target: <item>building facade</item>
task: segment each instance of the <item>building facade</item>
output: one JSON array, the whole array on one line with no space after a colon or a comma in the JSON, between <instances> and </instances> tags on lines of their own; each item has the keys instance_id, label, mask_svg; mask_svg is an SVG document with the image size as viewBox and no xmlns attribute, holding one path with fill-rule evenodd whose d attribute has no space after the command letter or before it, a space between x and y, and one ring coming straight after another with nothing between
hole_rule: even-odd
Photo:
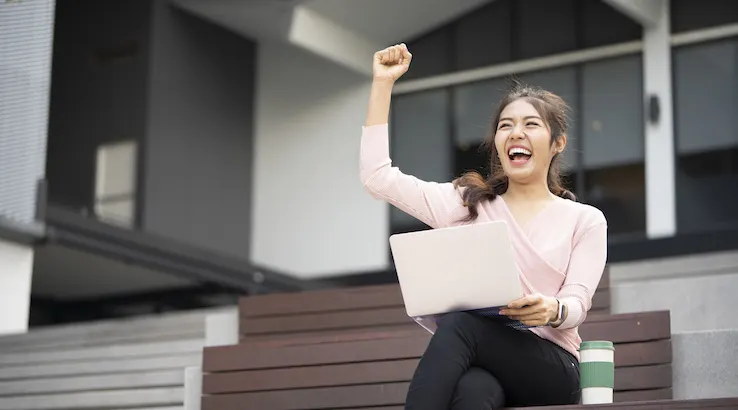
<instances>
[{"instance_id":1,"label":"building facade","mask_svg":"<svg viewBox=\"0 0 738 410\"><path fill-rule=\"evenodd\" d=\"M477 149L488 131L494 106L510 75L560 94L573 107L566 163L568 187L583 201L604 210L610 227L609 263L624 264L738 250L738 132L738 5L720 0L556 0L425 0L356 2L340 0L230 2L225 0L19 1L0 2L0 258L0 299L13 318L0 324L0 332L24 331L29 323L40 324L230 303L239 294L394 281L387 239L391 233L425 228L421 223L367 196L358 179L358 144L369 91L372 52L398 42L406 42L414 56L411 70L396 86L391 119L393 161L406 172L428 180L447 181L470 169L485 170L486 156ZM709 285L718 289L738 282L733 275Z\"/></svg>"}]
</instances>

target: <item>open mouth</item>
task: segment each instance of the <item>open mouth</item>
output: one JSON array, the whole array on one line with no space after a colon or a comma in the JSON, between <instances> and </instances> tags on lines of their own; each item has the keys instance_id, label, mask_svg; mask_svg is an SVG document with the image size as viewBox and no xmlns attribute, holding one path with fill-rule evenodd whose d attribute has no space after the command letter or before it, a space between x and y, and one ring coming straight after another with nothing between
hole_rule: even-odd
<instances>
[{"instance_id":1,"label":"open mouth","mask_svg":"<svg viewBox=\"0 0 738 410\"><path fill-rule=\"evenodd\" d=\"M510 160L513 164L520 165L527 163L530 159L532 155L531 151L521 147L513 147L508 150L508 155Z\"/></svg>"}]
</instances>

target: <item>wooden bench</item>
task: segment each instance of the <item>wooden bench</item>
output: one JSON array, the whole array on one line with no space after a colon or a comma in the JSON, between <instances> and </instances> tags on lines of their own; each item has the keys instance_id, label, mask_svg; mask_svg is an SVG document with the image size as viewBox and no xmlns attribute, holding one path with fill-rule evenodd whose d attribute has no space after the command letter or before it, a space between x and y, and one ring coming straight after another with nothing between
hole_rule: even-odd
<instances>
[{"instance_id":1,"label":"wooden bench","mask_svg":"<svg viewBox=\"0 0 738 410\"><path fill-rule=\"evenodd\" d=\"M372 331L368 330L339 334L324 334L322 340L315 336L302 337L300 343L250 343L205 349L203 364L203 410L247 408L267 408L275 410L364 408L401 408L414 370L430 338L429 334L415 325L416 329ZM579 329L584 340L606 339L616 343L616 386L615 401L620 402L665 399L672 398L670 326L669 313L664 311L621 315L594 315Z\"/></svg>"},{"instance_id":2,"label":"wooden bench","mask_svg":"<svg viewBox=\"0 0 738 410\"><path fill-rule=\"evenodd\" d=\"M243 298L239 305L240 345L206 349L204 356L203 404L205 409L226 408L231 401L245 400L256 408L291 408L289 402L308 404L316 400L336 399L328 404L316 402L312 408L328 408L355 407L341 399L362 401L360 406L401 405L413 371L430 338L429 334L406 316L398 284L325 290L288 294L274 294ZM652 399L670 399L672 395L670 321L669 312L652 312L623 315L609 315L610 300L609 275L607 271L594 297L593 308L579 330L584 340L606 339L615 342L617 350L616 369L616 401L630 401ZM364 403L362 397L373 397L375 401Z\"/></svg>"},{"instance_id":3,"label":"wooden bench","mask_svg":"<svg viewBox=\"0 0 738 410\"><path fill-rule=\"evenodd\" d=\"M186 367L201 366L202 350L205 345L205 330L207 317L224 309L206 309L199 311L49 327L34 329L26 334L0 337L0 410L103 409L144 408L162 410L181 410L186 402Z\"/></svg>"},{"instance_id":4,"label":"wooden bench","mask_svg":"<svg viewBox=\"0 0 738 410\"><path fill-rule=\"evenodd\" d=\"M395 284L348 288L339 288L296 293L284 293L253 296L241 298L239 302L239 333L241 342L271 341L287 344L299 341L322 340L326 337L337 337L343 334L352 334L364 330L381 331L414 330L419 326L407 316L399 286ZM593 306L589 313L590 316L610 314L610 287L609 270L607 268L593 297Z\"/></svg>"}]
</instances>

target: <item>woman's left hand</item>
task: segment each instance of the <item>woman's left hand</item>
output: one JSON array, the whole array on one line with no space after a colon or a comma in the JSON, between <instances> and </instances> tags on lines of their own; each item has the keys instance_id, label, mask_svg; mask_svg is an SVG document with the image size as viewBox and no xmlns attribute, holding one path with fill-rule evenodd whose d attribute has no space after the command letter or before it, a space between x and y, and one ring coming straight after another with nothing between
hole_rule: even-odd
<instances>
[{"instance_id":1,"label":"woman's left hand","mask_svg":"<svg viewBox=\"0 0 738 410\"><path fill-rule=\"evenodd\" d=\"M558 315L558 301L554 298L536 293L518 299L508 304L507 308L502 309L500 313L514 320L518 320L524 324L530 326L544 326L551 322L556 320Z\"/></svg>"}]
</instances>

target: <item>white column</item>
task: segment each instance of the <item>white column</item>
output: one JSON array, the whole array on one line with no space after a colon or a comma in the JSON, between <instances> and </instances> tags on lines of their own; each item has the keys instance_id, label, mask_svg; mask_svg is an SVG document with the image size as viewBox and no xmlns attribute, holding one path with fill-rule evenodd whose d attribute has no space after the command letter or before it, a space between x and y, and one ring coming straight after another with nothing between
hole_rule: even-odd
<instances>
[{"instance_id":1,"label":"white column","mask_svg":"<svg viewBox=\"0 0 738 410\"><path fill-rule=\"evenodd\" d=\"M361 74L370 76L372 72L372 57L375 52L384 47L369 40L352 30L338 24L305 6L299 5L294 9L292 23L288 35L288 39L292 44L310 51L320 56Z\"/></svg>"},{"instance_id":2,"label":"white column","mask_svg":"<svg viewBox=\"0 0 738 410\"><path fill-rule=\"evenodd\" d=\"M674 148L671 56L669 13L669 0L659 2L659 15L654 25L644 26L644 48L643 57L644 89L646 108L645 135L645 155L646 203L647 237L654 238L673 236L676 232L675 164ZM649 118L649 101L652 96L658 97L659 117L654 123Z\"/></svg>"},{"instance_id":3,"label":"white column","mask_svg":"<svg viewBox=\"0 0 738 410\"><path fill-rule=\"evenodd\" d=\"M28 328L33 260L33 250L31 246L0 240L0 335L26 332Z\"/></svg>"}]
</instances>

